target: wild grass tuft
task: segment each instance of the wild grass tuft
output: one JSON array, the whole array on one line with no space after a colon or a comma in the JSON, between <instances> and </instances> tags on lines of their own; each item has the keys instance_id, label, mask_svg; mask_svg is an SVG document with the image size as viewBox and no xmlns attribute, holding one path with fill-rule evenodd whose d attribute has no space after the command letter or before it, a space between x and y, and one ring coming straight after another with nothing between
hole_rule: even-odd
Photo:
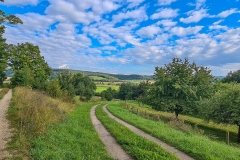
<instances>
[{"instance_id":1,"label":"wild grass tuft","mask_svg":"<svg viewBox=\"0 0 240 160\"><path fill-rule=\"evenodd\" d=\"M31 147L31 140L37 136L41 135L46 133L46 128L51 125L55 124L65 119L65 113L71 112L73 109L73 104L64 103L58 100L50 98L42 92L20 87L13 89L13 95L8 112L8 118L11 123L11 127L15 128L14 129L14 136L10 143L10 149L19 151L19 154L24 156L29 157L29 150Z\"/></svg>"},{"instance_id":2,"label":"wild grass tuft","mask_svg":"<svg viewBox=\"0 0 240 160\"><path fill-rule=\"evenodd\" d=\"M4 96L4 95L8 93L9 89L10 88L3 88L0 92L0 101Z\"/></svg>"},{"instance_id":3,"label":"wild grass tuft","mask_svg":"<svg viewBox=\"0 0 240 160\"><path fill-rule=\"evenodd\" d=\"M92 124L90 117L90 109L96 104L92 103L85 103L80 106L75 108L75 111L69 114L67 120L61 123L51 126L47 129L47 133L36 138L33 142L33 147L31 151L32 157L34 159L39 159L66 160L70 159L77 160L108 160L112 159L107 153L104 145L101 141L99 137Z\"/></svg>"}]
</instances>

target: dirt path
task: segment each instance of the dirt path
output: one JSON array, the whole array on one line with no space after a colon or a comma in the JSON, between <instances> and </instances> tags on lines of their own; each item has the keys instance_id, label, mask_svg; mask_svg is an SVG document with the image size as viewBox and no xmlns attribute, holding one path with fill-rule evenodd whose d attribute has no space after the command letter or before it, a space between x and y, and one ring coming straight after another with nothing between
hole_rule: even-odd
<instances>
[{"instance_id":1,"label":"dirt path","mask_svg":"<svg viewBox=\"0 0 240 160\"><path fill-rule=\"evenodd\" d=\"M108 115L119 123L125 126L131 130L135 133L139 135L148 139L149 140L154 142L158 144L163 148L174 154L181 160L195 160L189 156L181 151L177 150L177 149L154 137L133 126L127 123L112 115L106 108L107 105L106 104L103 108L104 110Z\"/></svg>"},{"instance_id":2,"label":"dirt path","mask_svg":"<svg viewBox=\"0 0 240 160\"><path fill-rule=\"evenodd\" d=\"M4 150L8 141L8 137L9 138L11 137L11 133L9 127L8 120L6 118L6 112L8 108L10 100L12 96L12 90L8 90L10 91L0 100L0 159L3 159L4 157L11 156L8 152Z\"/></svg>"},{"instance_id":3,"label":"dirt path","mask_svg":"<svg viewBox=\"0 0 240 160\"><path fill-rule=\"evenodd\" d=\"M132 159L121 147L111 135L105 128L102 124L97 118L95 114L95 109L97 106L97 105L93 107L92 108L90 112L91 119L94 126L100 137L100 138L105 145L108 152L110 156L117 160L128 160Z\"/></svg>"}]
</instances>

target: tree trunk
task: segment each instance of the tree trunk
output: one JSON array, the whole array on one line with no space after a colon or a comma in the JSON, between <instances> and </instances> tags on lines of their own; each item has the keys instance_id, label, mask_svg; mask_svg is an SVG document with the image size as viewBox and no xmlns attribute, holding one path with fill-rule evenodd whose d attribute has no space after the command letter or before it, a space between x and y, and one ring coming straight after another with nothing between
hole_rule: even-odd
<instances>
[{"instance_id":1,"label":"tree trunk","mask_svg":"<svg viewBox=\"0 0 240 160\"><path fill-rule=\"evenodd\" d=\"M175 117L178 122L178 113L179 115L178 111L175 110Z\"/></svg>"},{"instance_id":2,"label":"tree trunk","mask_svg":"<svg viewBox=\"0 0 240 160\"><path fill-rule=\"evenodd\" d=\"M238 141L236 142L240 143L240 124L238 127Z\"/></svg>"}]
</instances>

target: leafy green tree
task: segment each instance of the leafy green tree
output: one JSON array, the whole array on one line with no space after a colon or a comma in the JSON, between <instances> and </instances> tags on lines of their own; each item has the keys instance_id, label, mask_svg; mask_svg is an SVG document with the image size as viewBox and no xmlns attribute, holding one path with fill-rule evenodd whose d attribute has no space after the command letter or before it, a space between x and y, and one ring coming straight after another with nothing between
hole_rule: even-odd
<instances>
[{"instance_id":1,"label":"leafy green tree","mask_svg":"<svg viewBox=\"0 0 240 160\"><path fill-rule=\"evenodd\" d=\"M58 79L54 79L52 80L47 84L46 91L51 97L57 98L61 97L62 93L62 92Z\"/></svg>"},{"instance_id":2,"label":"leafy green tree","mask_svg":"<svg viewBox=\"0 0 240 160\"><path fill-rule=\"evenodd\" d=\"M9 58L9 64L13 71L16 73L20 72L21 70L30 69L32 74L31 75L34 80L31 86L34 88L42 89L45 87L44 85L49 76L50 76L51 70L47 63L45 62L44 57L40 55L40 51L38 46L34 46L33 44L29 43L23 43L21 44L16 45L18 46L12 45L9 46L8 51L9 52L11 56ZM14 74L13 78L14 77L18 76L18 74Z\"/></svg>"},{"instance_id":3,"label":"leafy green tree","mask_svg":"<svg viewBox=\"0 0 240 160\"><path fill-rule=\"evenodd\" d=\"M167 64L163 67L156 67L155 72L156 82L152 85L148 94L145 98L144 102L152 106L154 109L164 111L174 111L177 119L179 113L183 112L186 114L193 114L196 112L195 101L197 101L204 97L207 97L211 95L209 87L211 87L211 83L212 77L209 70L207 68L200 66L199 68L194 62L190 63L188 59L181 60L180 58L173 58L171 63Z\"/></svg>"},{"instance_id":4,"label":"leafy green tree","mask_svg":"<svg viewBox=\"0 0 240 160\"><path fill-rule=\"evenodd\" d=\"M34 76L32 71L28 68L24 68L21 70L17 70L14 75L11 79L11 85L14 86L21 86L32 87L32 85L34 81Z\"/></svg>"},{"instance_id":5,"label":"leafy green tree","mask_svg":"<svg viewBox=\"0 0 240 160\"><path fill-rule=\"evenodd\" d=\"M240 83L240 70L238 70L234 72L230 71L225 78L222 79L223 84L224 83L235 82Z\"/></svg>"},{"instance_id":6,"label":"leafy green tree","mask_svg":"<svg viewBox=\"0 0 240 160\"><path fill-rule=\"evenodd\" d=\"M203 99L200 103L200 112L205 119L209 120L213 120L214 122L221 123L234 124L238 126L238 141L240 144L240 85L235 83L230 83L232 84L226 84L217 92L209 99Z\"/></svg>"},{"instance_id":7,"label":"leafy green tree","mask_svg":"<svg viewBox=\"0 0 240 160\"><path fill-rule=\"evenodd\" d=\"M101 96L102 98L107 100L110 101L114 98L116 98L117 91L113 89L110 87L108 89L101 92Z\"/></svg>"},{"instance_id":8,"label":"leafy green tree","mask_svg":"<svg viewBox=\"0 0 240 160\"><path fill-rule=\"evenodd\" d=\"M136 98L134 94L137 88L137 85L130 83L122 83L119 88L118 97L122 100L129 100L134 99Z\"/></svg>"},{"instance_id":9,"label":"leafy green tree","mask_svg":"<svg viewBox=\"0 0 240 160\"><path fill-rule=\"evenodd\" d=\"M7 65L7 59L9 55L7 53L7 48L6 39L3 38L3 35L5 31L5 28L4 23L11 24L16 24L21 23L22 25L22 21L17 17L13 15L6 15L1 9L0 12L0 87L3 83L3 82L6 78L5 69L6 71ZM4 0L0 0L0 2L4 2Z\"/></svg>"}]
</instances>

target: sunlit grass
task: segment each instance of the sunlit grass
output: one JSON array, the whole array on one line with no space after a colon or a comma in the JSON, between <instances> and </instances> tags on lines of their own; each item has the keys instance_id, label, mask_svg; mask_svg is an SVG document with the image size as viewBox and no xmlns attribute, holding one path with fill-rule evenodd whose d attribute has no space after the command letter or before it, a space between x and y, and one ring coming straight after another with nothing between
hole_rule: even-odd
<instances>
[{"instance_id":1,"label":"sunlit grass","mask_svg":"<svg viewBox=\"0 0 240 160\"><path fill-rule=\"evenodd\" d=\"M10 88L2 88L0 92L0 100L3 98L6 93L8 93L9 89Z\"/></svg>"},{"instance_id":2,"label":"sunlit grass","mask_svg":"<svg viewBox=\"0 0 240 160\"><path fill-rule=\"evenodd\" d=\"M97 85L97 87L96 92L100 92L99 93L103 91L108 89L110 87L113 89L118 90L119 88L119 86L117 85Z\"/></svg>"},{"instance_id":3,"label":"sunlit grass","mask_svg":"<svg viewBox=\"0 0 240 160\"><path fill-rule=\"evenodd\" d=\"M162 122L158 122L146 119L143 118L121 107L120 103L114 103L111 104L107 107L114 115L135 126L166 142L190 155L195 158L200 160L204 159L211 160L223 159L221 160L231 159L238 160L240 156L240 152L239 148L228 146L226 144L209 140L209 139L204 136L197 136L192 133L188 133L182 132L172 128L168 125Z\"/></svg>"},{"instance_id":4,"label":"sunlit grass","mask_svg":"<svg viewBox=\"0 0 240 160\"><path fill-rule=\"evenodd\" d=\"M160 147L160 146L142 137L137 135L124 126L121 125L111 118L103 111L102 106L101 108L100 106L96 108L96 114L98 118L112 135L113 135L118 143L131 155L135 158L139 160L147 160L145 159L154 160L172 160L177 159L176 157Z\"/></svg>"},{"instance_id":5,"label":"sunlit grass","mask_svg":"<svg viewBox=\"0 0 240 160\"><path fill-rule=\"evenodd\" d=\"M52 126L47 130L47 134L41 136L35 139L33 143L33 147L32 151L33 159L51 159L55 160L60 159L64 160L70 159L74 159L85 160L83 159L92 160L107 160L112 158L108 156L107 152L104 145L99 138L92 124L90 117L90 110L94 103L88 103L77 107L75 111L68 116L66 121L63 122L63 123Z\"/></svg>"}]
</instances>

